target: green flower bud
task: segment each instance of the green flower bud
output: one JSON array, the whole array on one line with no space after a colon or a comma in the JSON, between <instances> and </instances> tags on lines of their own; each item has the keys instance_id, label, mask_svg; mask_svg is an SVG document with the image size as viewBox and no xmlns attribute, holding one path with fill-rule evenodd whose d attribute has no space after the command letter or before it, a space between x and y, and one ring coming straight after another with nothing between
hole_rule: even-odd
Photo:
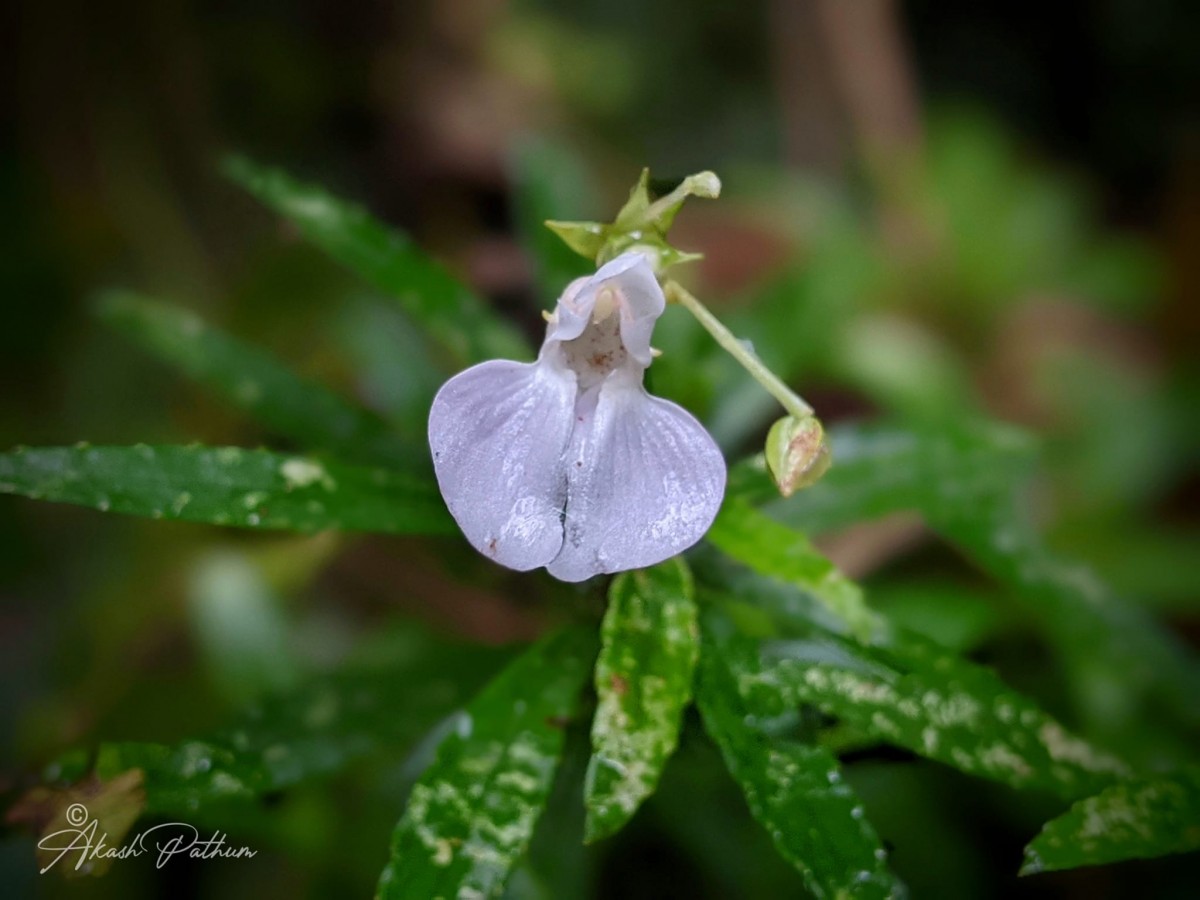
<instances>
[{"instance_id":1,"label":"green flower bud","mask_svg":"<svg viewBox=\"0 0 1200 900\"><path fill-rule=\"evenodd\" d=\"M765 447L765 458L769 472L784 497L789 497L796 491L816 483L828 469L831 463L831 457L822 425L815 416L800 418L787 416L775 422L768 434Z\"/></svg>"}]
</instances>

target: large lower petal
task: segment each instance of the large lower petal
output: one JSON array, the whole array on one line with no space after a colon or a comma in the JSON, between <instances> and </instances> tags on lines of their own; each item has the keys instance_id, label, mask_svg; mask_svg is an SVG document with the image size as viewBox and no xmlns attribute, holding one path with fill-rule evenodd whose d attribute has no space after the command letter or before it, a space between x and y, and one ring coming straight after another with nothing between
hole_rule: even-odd
<instances>
[{"instance_id":1,"label":"large lower petal","mask_svg":"<svg viewBox=\"0 0 1200 900\"><path fill-rule=\"evenodd\" d=\"M470 542L485 555L510 568L523 571L547 565L559 552L563 538L562 513L568 488L561 461L570 438L576 389L574 375L547 365L492 360L475 366L450 379L434 398L429 421L429 439L440 489L449 509Z\"/></svg>"},{"instance_id":2,"label":"large lower petal","mask_svg":"<svg viewBox=\"0 0 1200 900\"><path fill-rule=\"evenodd\" d=\"M710 527L723 497L727 469L719 449L696 419L678 405L648 395L640 386L615 378L602 387L593 411L581 402L576 411L576 425L566 459L568 486L564 540L560 554L547 566L551 574L564 581L580 581L594 575L650 566L694 545Z\"/></svg>"}]
</instances>

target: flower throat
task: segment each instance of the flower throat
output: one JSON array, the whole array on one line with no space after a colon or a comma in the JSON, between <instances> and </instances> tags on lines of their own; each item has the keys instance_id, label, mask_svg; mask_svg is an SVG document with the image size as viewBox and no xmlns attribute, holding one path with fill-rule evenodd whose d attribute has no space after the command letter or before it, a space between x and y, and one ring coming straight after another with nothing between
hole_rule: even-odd
<instances>
[{"instance_id":1,"label":"flower throat","mask_svg":"<svg viewBox=\"0 0 1200 900\"><path fill-rule=\"evenodd\" d=\"M576 374L579 391L586 391L600 384L614 371L627 366L631 360L621 338L621 310L624 300L613 288L605 287L598 292L592 317L580 337L561 343L564 363Z\"/></svg>"}]
</instances>

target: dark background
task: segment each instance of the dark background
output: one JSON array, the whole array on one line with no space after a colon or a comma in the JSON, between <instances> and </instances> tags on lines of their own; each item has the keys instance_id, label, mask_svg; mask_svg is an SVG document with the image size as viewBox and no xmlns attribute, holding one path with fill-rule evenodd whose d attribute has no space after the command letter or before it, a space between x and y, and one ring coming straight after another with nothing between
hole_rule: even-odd
<instances>
[{"instance_id":1,"label":"dark background","mask_svg":"<svg viewBox=\"0 0 1200 900\"><path fill-rule=\"evenodd\" d=\"M403 229L533 333L541 297L514 231L512 156L521 141L538 134L569 148L595 184L587 212L603 218L615 210L642 165L667 179L708 167L723 175L729 199L680 216L679 243L708 253L699 277L717 309L810 248L787 207L752 189L766 177L807 179L835 190L854 214L883 221L878 241L906 241L906 219L887 225L896 172L957 146L967 209L975 186L1027 196L1056 223L1046 233L1070 250L1079 235L1099 236L1085 289L1063 290L1055 278L1020 277L1019 242L995 240L999 274L976 294L928 277L929 291L906 289L887 306L961 352L985 409L1047 435L1052 539L1155 608L1187 636L1196 637L1196 474L1200 265L1200 7L1185 0L938 3L582 0L407 2L8 1L0 19L0 445L177 441L254 444L265 436L105 331L88 312L96 291L119 284L183 305L353 392L371 395L343 354L339 313L367 292L219 176L217 160L235 150L325 184ZM0 660L7 791L64 748L99 736L167 740L208 727L227 707L197 675L179 568L216 539L205 529L137 522L0 498ZM910 880L921 896L1187 896L1183 864L1135 864L1014 882L1022 835L1013 797L913 765L879 790L880 821L927 830L934 851ZM536 633L537 607L490 588L450 587L422 548L363 542L292 585L324 646L401 612L493 644ZM328 893L342 882L366 892L392 805L338 835L346 810L327 806L307 836L325 849L305 861L295 842L262 860L251 877L231 867L111 876L88 892L206 895L224 890ZM665 805L593 860L599 896L708 896L713 889L690 850L654 823L695 796L738 807L730 785L713 779L702 747L664 787ZM1020 687L1044 698L1054 693L1036 646L1018 637L997 640L982 653ZM876 410L879 397L828 376L806 390L829 420ZM906 560L899 572L957 572L962 563L928 546ZM25 873L29 842L12 829L0 872ZM763 862L761 891L798 884ZM897 573L895 560L880 560L854 575ZM865 791L890 760L865 760ZM21 874L29 890L71 893ZM753 450L755 435L741 435L729 449Z\"/></svg>"}]
</instances>

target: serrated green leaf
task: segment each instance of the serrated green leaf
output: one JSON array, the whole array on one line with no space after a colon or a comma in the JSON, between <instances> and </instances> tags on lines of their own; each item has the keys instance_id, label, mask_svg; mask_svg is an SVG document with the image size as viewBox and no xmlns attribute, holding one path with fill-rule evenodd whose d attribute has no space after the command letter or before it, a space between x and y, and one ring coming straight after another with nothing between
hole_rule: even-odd
<instances>
[{"instance_id":1,"label":"serrated green leaf","mask_svg":"<svg viewBox=\"0 0 1200 900\"><path fill-rule=\"evenodd\" d=\"M337 198L320 187L297 180L277 169L259 165L243 157L227 158L224 169L228 176L269 207L295 224L310 241L397 301L404 310L462 364L494 358L526 359L530 350L515 328L494 314L481 300L416 247L407 237L375 220L362 207Z\"/></svg>"},{"instance_id":2,"label":"serrated green leaf","mask_svg":"<svg viewBox=\"0 0 1200 900\"><path fill-rule=\"evenodd\" d=\"M1007 687L992 671L962 659L931 642L911 635L893 634L885 647L868 647L815 628L806 637L760 642L737 633L720 640L718 651L735 674L744 701L754 716L776 717L809 703L859 732L970 774L1016 787L1043 789L1070 798L1096 792L1129 772L1125 764L1069 733L1031 700Z\"/></svg>"},{"instance_id":3,"label":"serrated green leaf","mask_svg":"<svg viewBox=\"0 0 1200 900\"><path fill-rule=\"evenodd\" d=\"M847 578L800 533L771 519L741 500L729 499L723 505L706 538L725 553L762 575L787 581L811 593L844 621L849 629L859 640L867 641L883 627L882 619L868 607L859 586Z\"/></svg>"},{"instance_id":4,"label":"serrated green leaf","mask_svg":"<svg viewBox=\"0 0 1200 900\"><path fill-rule=\"evenodd\" d=\"M929 431L911 431L885 426L840 428L830 432L835 464L821 481L790 502L778 502L760 459L739 465L731 473L728 496L752 503L770 503L771 515L813 534L899 511L918 511L931 527L1006 586L1039 619L1063 656L1070 662L1078 698L1097 726L1111 729L1128 724L1145 710L1147 696L1166 701L1182 724L1200 726L1200 667L1180 642L1142 610L1110 592L1088 569L1057 559L1042 545L1022 501L1035 450L1029 439L1010 428L990 423L971 423Z\"/></svg>"},{"instance_id":5,"label":"serrated green leaf","mask_svg":"<svg viewBox=\"0 0 1200 900\"><path fill-rule=\"evenodd\" d=\"M708 539L762 574L788 581L824 602L852 624L860 641L873 635L888 648L861 652L846 644L827 641L821 653L810 640L794 657L773 658L758 674L772 703L785 696L787 704L811 703L859 731L978 776L987 777L1017 787L1037 787L1072 797L1097 789L1127 771L1124 764L1072 736L1028 699L1012 691L989 670L976 666L928 642L885 627L882 619L866 607L859 587L839 574L801 535L736 501L727 501ZM859 653L862 669L844 664ZM895 668L884 670L873 665L881 660Z\"/></svg>"},{"instance_id":6,"label":"serrated green leaf","mask_svg":"<svg viewBox=\"0 0 1200 900\"><path fill-rule=\"evenodd\" d=\"M874 898L906 896L905 887L886 867L886 853L851 787L843 780L836 759L821 746L793 740L771 739L753 726L754 721L740 694L735 674L731 671L721 650L709 642L706 632L696 696L706 729L720 749L730 770L743 789L753 815L771 835L779 852L801 872L809 891L817 898Z\"/></svg>"},{"instance_id":7,"label":"serrated green leaf","mask_svg":"<svg viewBox=\"0 0 1200 900\"><path fill-rule=\"evenodd\" d=\"M133 742L102 743L96 758L96 775L106 779L135 768L144 771L147 811L158 814L189 814L215 803L242 802L340 769L351 762L386 749L398 755L448 713L496 668L502 654L485 648L460 646L417 632L404 635L403 642L389 641L388 660L353 663L340 672L308 680L294 692L267 697L228 727L208 736L171 745Z\"/></svg>"},{"instance_id":8,"label":"serrated green leaf","mask_svg":"<svg viewBox=\"0 0 1200 900\"><path fill-rule=\"evenodd\" d=\"M624 826L643 801L654 791L665 763L676 748L683 712L691 697L692 677L700 646L692 576L679 557L650 568L619 575L610 586L608 608L601 629L602 648L595 669L595 685L599 701L592 727L592 753L585 782L586 840L590 842L611 835Z\"/></svg>"},{"instance_id":9,"label":"serrated green leaf","mask_svg":"<svg viewBox=\"0 0 1200 900\"><path fill-rule=\"evenodd\" d=\"M168 446L96 447L81 445L70 448L31 448L0 454L0 492L142 516L222 525L312 532L329 529L407 534L451 534L456 530L432 482L403 472L233 447Z\"/></svg>"},{"instance_id":10,"label":"serrated green leaf","mask_svg":"<svg viewBox=\"0 0 1200 900\"><path fill-rule=\"evenodd\" d=\"M1075 803L1068 812L1046 824L1039 835L1026 847L1022 875L1116 862L1131 859L1143 859L1200 849L1200 769L1191 768L1170 775L1133 780L1113 785L1097 795Z\"/></svg>"},{"instance_id":11,"label":"serrated green leaf","mask_svg":"<svg viewBox=\"0 0 1200 900\"><path fill-rule=\"evenodd\" d=\"M516 221L523 244L533 260L541 302L552 303L572 280L594 271L595 264L576 253L545 223L549 220L578 218L588 208L590 198L590 183L576 156L563 147L545 139L528 139L517 145L511 164L515 189L514 198Z\"/></svg>"},{"instance_id":12,"label":"serrated green leaf","mask_svg":"<svg viewBox=\"0 0 1200 900\"><path fill-rule=\"evenodd\" d=\"M438 749L436 759L414 787L406 809L394 833L389 861L381 874L377 895L382 900L409 900L413 898L499 896L510 871L524 853L548 795L563 746L565 720L572 715L591 660L594 638L582 629L568 629L542 640L510 665L479 694Z\"/></svg>"},{"instance_id":13,"label":"serrated green leaf","mask_svg":"<svg viewBox=\"0 0 1200 900\"><path fill-rule=\"evenodd\" d=\"M236 407L244 410L272 431L294 440L307 449L331 451L348 460L384 464L394 463L412 455L413 446L402 440L380 417L350 402L320 384L294 374L270 354L207 325L194 313L153 302L128 292L112 292L103 297L98 307L99 316L157 357L180 370Z\"/></svg>"}]
</instances>

